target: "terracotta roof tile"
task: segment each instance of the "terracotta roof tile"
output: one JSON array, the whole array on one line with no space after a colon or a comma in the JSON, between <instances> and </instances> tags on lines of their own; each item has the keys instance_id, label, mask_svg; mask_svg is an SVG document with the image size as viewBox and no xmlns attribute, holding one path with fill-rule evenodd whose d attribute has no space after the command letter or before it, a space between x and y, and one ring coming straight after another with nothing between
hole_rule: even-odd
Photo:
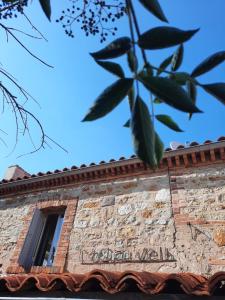
<instances>
[{"instance_id":1,"label":"terracotta roof tile","mask_svg":"<svg viewBox=\"0 0 225 300\"><path fill-rule=\"evenodd\" d=\"M119 160L125 160L127 158L123 157L120 157Z\"/></svg>"},{"instance_id":2,"label":"terracotta roof tile","mask_svg":"<svg viewBox=\"0 0 225 300\"><path fill-rule=\"evenodd\" d=\"M198 146L200 144L194 141L190 143L190 146Z\"/></svg>"},{"instance_id":3,"label":"terracotta roof tile","mask_svg":"<svg viewBox=\"0 0 225 300\"><path fill-rule=\"evenodd\" d=\"M224 141L225 140L225 136L221 136L221 137L216 140L218 141Z\"/></svg>"},{"instance_id":4,"label":"terracotta roof tile","mask_svg":"<svg viewBox=\"0 0 225 300\"><path fill-rule=\"evenodd\" d=\"M121 273L122 272L112 272L101 270L93 270L92 272L84 274L73 274L69 273L59 274L41 274L13 275L0 277L0 292L8 292L12 293L19 292L26 290L37 290L45 292L49 292L55 289L67 291L74 293L86 291L92 291L101 290L111 294L114 294L120 292L130 292L136 290L143 293L152 295L161 293L174 294L179 293L200 296L219 295L224 294L224 288L225 272L219 272L207 279L206 277L190 273L179 273L175 274L157 273L141 272L129 271Z\"/></svg>"},{"instance_id":5,"label":"terracotta roof tile","mask_svg":"<svg viewBox=\"0 0 225 300\"><path fill-rule=\"evenodd\" d=\"M179 149L184 149L186 147L184 145L180 145L176 148Z\"/></svg>"},{"instance_id":6,"label":"terracotta roof tile","mask_svg":"<svg viewBox=\"0 0 225 300\"><path fill-rule=\"evenodd\" d=\"M88 167L86 164L82 164L80 167L74 166L70 168L65 168L61 170L57 169L53 171L49 171L45 173L40 172L36 174L33 174L29 176L27 175L23 177L17 177L16 179L12 180L8 180L4 179L0 181L0 184L3 184L17 181L26 180L24 179L29 180L30 178L41 177L48 175L61 174L59 173L67 172L79 169L83 169L96 166L97 167L103 164L114 163L115 163L126 160L126 158L125 157L121 157L117 160L113 159L113 158L106 162L102 160L97 164L96 165L93 161ZM183 146L179 146L177 150L187 149L189 148L191 152L192 147L196 146L202 146L195 141L191 141L188 147ZM216 143L223 142L225 141L225 136L220 136L222 137L219 137ZM165 148L166 155L171 155L166 152L171 152L175 151L170 148ZM202 145L207 145L213 143L211 140L206 140ZM136 155L132 155L129 159L134 159L138 157ZM196 151L198 151L197 147L196 147ZM141 166L140 163L139 166Z\"/></svg>"},{"instance_id":7,"label":"terracotta roof tile","mask_svg":"<svg viewBox=\"0 0 225 300\"><path fill-rule=\"evenodd\" d=\"M88 167L84 164L83 164L79 167L82 168Z\"/></svg>"},{"instance_id":8,"label":"terracotta roof tile","mask_svg":"<svg viewBox=\"0 0 225 300\"><path fill-rule=\"evenodd\" d=\"M71 169L72 170L78 169L78 167L76 166L72 166Z\"/></svg>"},{"instance_id":9,"label":"terracotta roof tile","mask_svg":"<svg viewBox=\"0 0 225 300\"><path fill-rule=\"evenodd\" d=\"M213 142L211 140L207 140L203 143L205 144L209 144Z\"/></svg>"}]
</instances>

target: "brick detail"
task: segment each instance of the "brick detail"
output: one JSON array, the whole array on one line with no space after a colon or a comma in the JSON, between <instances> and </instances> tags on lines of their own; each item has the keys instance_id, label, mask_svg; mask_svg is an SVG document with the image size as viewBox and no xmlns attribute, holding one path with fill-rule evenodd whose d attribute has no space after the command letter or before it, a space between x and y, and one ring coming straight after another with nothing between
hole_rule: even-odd
<instances>
[{"instance_id":1,"label":"brick detail","mask_svg":"<svg viewBox=\"0 0 225 300\"><path fill-rule=\"evenodd\" d=\"M18 263L19 256L29 228L33 215L35 208L38 208L45 211L58 211L62 208L65 208L64 222L62 228L60 238L58 244L56 253L52 267L33 266L30 271L32 273L64 273L65 269L66 258L69 245L69 241L70 235L72 229L77 206L78 199L73 199L69 200L57 200L43 201L39 202L35 205L31 205L28 212L27 216L25 218L26 222L19 236L14 253L10 260L10 265L5 272L12 274L27 273Z\"/></svg>"},{"instance_id":2,"label":"brick detail","mask_svg":"<svg viewBox=\"0 0 225 300\"><path fill-rule=\"evenodd\" d=\"M178 187L177 180L176 176L172 175L168 175L170 176L170 189L171 199L172 209L174 217L175 223L176 224L177 217L180 213L180 200L178 194Z\"/></svg>"},{"instance_id":3,"label":"brick detail","mask_svg":"<svg viewBox=\"0 0 225 300\"><path fill-rule=\"evenodd\" d=\"M184 190L184 181L179 178L176 173L177 172L173 171L171 176L170 177L170 187L171 197L172 209L174 217L175 226L194 225L202 225L207 224L206 220L205 219L192 217L187 214L182 213L182 209L186 207L187 206L184 199L178 194L180 191ZM192 156L193 162L193 163L197 163L196 157L194 153Z\"/></svg>"},{"instance_id":4,"label":"brick detail","mask_svg":"<svg viewBox=\"0 0 225 300\"><path fill-rule=\"evenodd\" d=\"M224 148L221 148L220 151L220 156L222 160L225 160L225 152Z\"/></svg>"},{"instance_id":5,"label":"brick detail","mask_svg":"<svg viewBox=\"0 0 225 300\"><path fill-rule=\"evenodd\" d=\"M209 259L209 264L212 265L218 265L225 266L225 260L223 259Z\"/></svg>"},{"instance_id":6,"label":"brick detail","mask_svg":"<svg viewBox=\"0 0 225 300\"><path fill-rule=\"evenodd\" d=\"M215 155L215 151L213 150L214 149L210 150L210 155L211 161L215 161L216 159Z\"/></svg>"}]
</instances>

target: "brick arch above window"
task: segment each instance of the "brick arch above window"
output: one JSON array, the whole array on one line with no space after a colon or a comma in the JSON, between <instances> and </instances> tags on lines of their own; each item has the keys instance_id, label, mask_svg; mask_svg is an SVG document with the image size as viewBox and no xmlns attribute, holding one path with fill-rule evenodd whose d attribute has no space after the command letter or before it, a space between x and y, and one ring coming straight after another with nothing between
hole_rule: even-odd
<instances>
[{"instance_id":1,"label":"brick arch above window","mask_svg":"<svg viewBox=\"0 0 225 300\"><path fill-rule=\"evenodd\" d=\"M77 206L78 199L72 199L68 200L53 200L41 201L35 204L31 205L25 218L24 219L24 226L18 238L14 253L10 260L10 265L7 269L7 273L14 274L23 273L27 273L28 271L19 265L19 258L26 238L28 233L35 210L39 209L44 213L58 213L64 210L64 221L62 226L60 235L53 264L51 267L39 266L32 266L29 272L33 273L61 273L65 272L66 259L69 245L70 235L72 229Z\"/></svg>"}]
</instances>

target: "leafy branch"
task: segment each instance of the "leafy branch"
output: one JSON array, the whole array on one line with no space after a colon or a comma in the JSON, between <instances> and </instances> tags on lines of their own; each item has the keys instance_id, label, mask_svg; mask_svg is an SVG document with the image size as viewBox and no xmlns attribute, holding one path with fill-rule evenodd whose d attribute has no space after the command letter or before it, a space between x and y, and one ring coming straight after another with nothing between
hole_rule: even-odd
<instances>
[{"instance_id":1,"label":"leafy branch","mask_svg":"<svg viewBox=\"0 0 225 300\"><path fill-rule=\"evenodd\" d=\"M170 115L162 114L155 114L155 106L164 103L187 114L190 120L193 114L202 112L197 105L197 91L200 87L207 93L212 95L225 105L225 83L221 82L206 84L199 82L196 78L210 71L225 60L225 50L215 53L204 60L190 72L179 71L184 59L185 44L197 34L199 29L184 30L167 25L151 28L142 34L139 24L140 17L137 13L133 0L98 1L88 0L83 1L75 0L69 0L72 6L62 11L62 15L57 21L61 23L67 35L74 37L72 27L75 22L82 23L81 27L87 35L93 35L100 34L103 43L110 34L115 35L116 27L108 25L123 16L127 15L130 32L129 36L119 37L98 51L90 53L98 65L118 78L99 95L82 121L94 121L107 115L128 96L130 119L123 125L130 128L134 143L134 149L140 159L153 168L158 166L162 158L164 145L155 129L155 121L160 123L177 132L183 131ZM168 20L158 0L138 0L143 7L153 16L157 18L162 22L168 23ZM174 52L157 66L153 65L148 58L148 52L166 48L176 47ZM19 113L16 119L21 118L24 126L24 130L27 130L27 117L35 117L15 104L15 97L2 87L3 94L12 106L14 112L16 108ZM7 34L14 38L28 53L46 65L50 66L35 55L19 41L12 28L8 28L0 24ZM47 18L51 21L51 0L38 0ZM126 55L126 62L129 66L130 74L125 74L123 66L111 60L118 58ZM141 95L144 88L150 93L150 108L143 99ZM28 3L24 0L10 4L21 8Z\"/></svg>"},{"instance_id":2,"label":"leafy branch","mask_svg":"<svg viewBox=\"0 0 225 300\"><path fill-rule=\"evenodd\" d=\"M169 128L178 132L182 132L182 130L176 122L168 115L154 115L154 105L161 103L165 103L174 108L183 112L188 113L190 119L192 114L202 112L196 105L197 101L197 87L200 87L220 101L225 105L225 83L202 84L195 79L211 70L225 60L225 51L218 52L207 58L194 69L191 73L177 71L182 64L184 55L184 43L190 40L200 29L188 30L184 30L169 26L163 26L152 28L145 32L141 33L138 22L138 18L132 0L126 0L126 11L128 18L130 33L130 37L124 37L118 38L100 50L91 54L98 64L106 70L119 77L123 74L122 78L112 85L105 89L97 99L83 120L84 121L92 121L102 117L110 112L124 99L128 96L130 106L131 116L124 126L131 128L134 144L135 151L139 158L151 167L154 168L159 164L163 154L163 144L159 136L155 131L154 124L154 119L165 125ZM147 57L146 50L155 50L167 48L178 46L175 52L161 63L158 67L150 64ZM139 0L143 7L160 20L164 22L168 21L158 1ZM125 77L122 66L105 60L110 59L114 59L125 54L128 56L128 64L132 73L132 78ZM139 83L150 92L150 95L154 95L156 98L151 97L151 102L152 114L150 114L149 109L145 102L141 99L140 92ZM136 47L138 47L142 55L144 65L139 72L137 68L139 64ZM133 83L136 82L136 89ZM137 40L134 39L136 34Z\"/></svg>"}]
</instances>

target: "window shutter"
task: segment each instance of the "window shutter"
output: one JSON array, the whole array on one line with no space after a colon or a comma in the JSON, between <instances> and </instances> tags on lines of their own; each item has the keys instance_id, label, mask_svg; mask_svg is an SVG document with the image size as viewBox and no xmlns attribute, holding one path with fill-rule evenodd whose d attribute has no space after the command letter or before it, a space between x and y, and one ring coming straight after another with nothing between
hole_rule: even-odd
<instances>
[{"instance_id":1,"label":"window shutter","mask_svg":"<svg viewBox=\"0 0 225 300\"><path fill-rule=\"evenodd\" d=\"M29 270L33 264L34 254L43 229L43 227L45 223L45 217L41 210L36 208L34 212L34 214L26 237L20 254L18 262L25 270Z\"/></svg>"}]
</instances>

